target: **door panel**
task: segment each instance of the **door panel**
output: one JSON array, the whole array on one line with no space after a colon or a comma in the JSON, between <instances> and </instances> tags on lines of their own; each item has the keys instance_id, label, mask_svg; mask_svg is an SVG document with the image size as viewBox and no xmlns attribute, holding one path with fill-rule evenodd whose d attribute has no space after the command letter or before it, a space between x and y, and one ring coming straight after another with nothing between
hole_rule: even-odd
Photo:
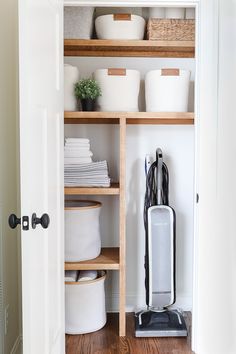
<instances>
[{"instance_id":1,"label":"door panel","mask_svg":"<svg viewBox=\"0 0 236 354\"><path fill-rule=\"evenodd\" d=\"M21 214L31 217L34 212L40 218L44 212L50 216L50 223L48 229L43 229L40 224L33 230L30 224L28 231L22 231L22 281L23 303L23 342L24 354L51 353L59 354L64 352L64 276L63 272L64 252L63 244L64 236L63 211L64 207L63 194L63 95L62 87L63 49L62 31L63 27L63 5L61 1L37 0L20 0L19 5L20 77L20 126Z\"/></svg>"},{"instance_id":2,"label":"door panel","mask_svg":"<svg viewBox=\"0 0 236 354\"><path fill-rule=\"evenodd\" d=\"M236 170L235 165L236 147L235 92L236 72L235 68L236 56L235 42L236 36L236 2L231 0L227 1L221 0L210 0L201 2L200 65L200 109L198 113L199 119L199 167L197 171L199 175L199 192L200 196L198 210L198 236L195 248L195 281L193 321L194 349L197 354L236 354L236 342L235 338L236 324L236 307L235 303L236 287L236 249L235 226Z\"/></svg>"}]
</instances>

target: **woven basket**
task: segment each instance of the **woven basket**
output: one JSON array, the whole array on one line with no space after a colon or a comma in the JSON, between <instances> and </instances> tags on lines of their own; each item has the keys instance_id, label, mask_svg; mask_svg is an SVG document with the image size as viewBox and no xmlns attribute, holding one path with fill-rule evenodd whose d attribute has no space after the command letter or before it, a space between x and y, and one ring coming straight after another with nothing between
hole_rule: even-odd
<instances>
[{"instance_id":1,"label":"woven basket","mask_svg":"<svg viewBox=\"0 0 236 354\"><path fill-rule=\"evenodd\" d=\"M195 20L189 19L161 19L153 18L149 19L147 27L147 37L149 40L172 41L195 41Z\"/></svg>"}]
</instances>

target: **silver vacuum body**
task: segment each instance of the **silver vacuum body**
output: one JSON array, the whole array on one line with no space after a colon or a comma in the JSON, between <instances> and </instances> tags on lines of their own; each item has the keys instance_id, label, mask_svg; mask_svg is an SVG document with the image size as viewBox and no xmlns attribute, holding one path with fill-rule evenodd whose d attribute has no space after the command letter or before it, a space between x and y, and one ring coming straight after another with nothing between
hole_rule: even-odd
<instances>
[{"instance_id":1,"label":"silver vacuum body","mask_svg":"<svg viewBox=\"0 0 236 354\"><path fill-rule=\"evenodd\" d=\"M187 336L187 328L182 314L177 310L171 310L167 308L175 303L175 212L171 207L163 204L163 163L162 152L159 148L157 151L156 172L157 200L157 204L147 208L146 248L146 259L145 263L146 275L146 293L147 309L136 313L135 318L135 337L158 337L181 336ZM168 187L165 193L168 193ZM166 199L168 202L168 194ZM168 175L166 178L168 182Z\"/></svg>"}]
</instances>

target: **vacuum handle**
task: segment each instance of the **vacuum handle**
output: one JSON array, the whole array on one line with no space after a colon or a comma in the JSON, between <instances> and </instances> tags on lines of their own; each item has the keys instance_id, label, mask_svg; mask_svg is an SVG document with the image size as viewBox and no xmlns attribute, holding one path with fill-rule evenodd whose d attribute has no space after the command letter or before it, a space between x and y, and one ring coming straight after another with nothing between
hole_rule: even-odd
<instances>
[{"instance_id":1,"label":"vacuum handle","mask_svg":"<svg viewBox=\"0 0 236 354\"><path fill-rule=\"evenodd\" d=\"M156 170L156 176L157 194L157 205L161 205L163 204L162 197L162 192L163 176L162 172L163 162L163 156L162 151L159 147L156 151L156 165L157 163Z\"/></svg>"}]
</instances>

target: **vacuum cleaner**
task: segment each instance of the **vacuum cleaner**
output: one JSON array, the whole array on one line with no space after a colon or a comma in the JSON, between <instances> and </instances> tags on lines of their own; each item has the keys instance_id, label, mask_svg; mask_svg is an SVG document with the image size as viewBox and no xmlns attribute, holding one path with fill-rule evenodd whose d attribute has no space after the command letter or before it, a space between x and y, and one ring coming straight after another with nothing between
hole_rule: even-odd
<instances>
[{"instance_id":1,"label":"vacuum cleaner","mask_svg":"<svg viewBox=\"0 0 236 354\"><path fill-rule=\"evenodd\" d=\"M151 164L147 159L145 164L146 170L146 188L144 208L145 246L145 277L146 301L147 309L135 313L135 337L168 337L187 336L187 330L184 318L181 312L176 309L169 309L169 307L175 303L176 292L175 275L175 212L169 205L169 175L167 166L163 161L163 156L162 151L159 147L156 152L156 160Z\"/></svg>"}]
</instances>

